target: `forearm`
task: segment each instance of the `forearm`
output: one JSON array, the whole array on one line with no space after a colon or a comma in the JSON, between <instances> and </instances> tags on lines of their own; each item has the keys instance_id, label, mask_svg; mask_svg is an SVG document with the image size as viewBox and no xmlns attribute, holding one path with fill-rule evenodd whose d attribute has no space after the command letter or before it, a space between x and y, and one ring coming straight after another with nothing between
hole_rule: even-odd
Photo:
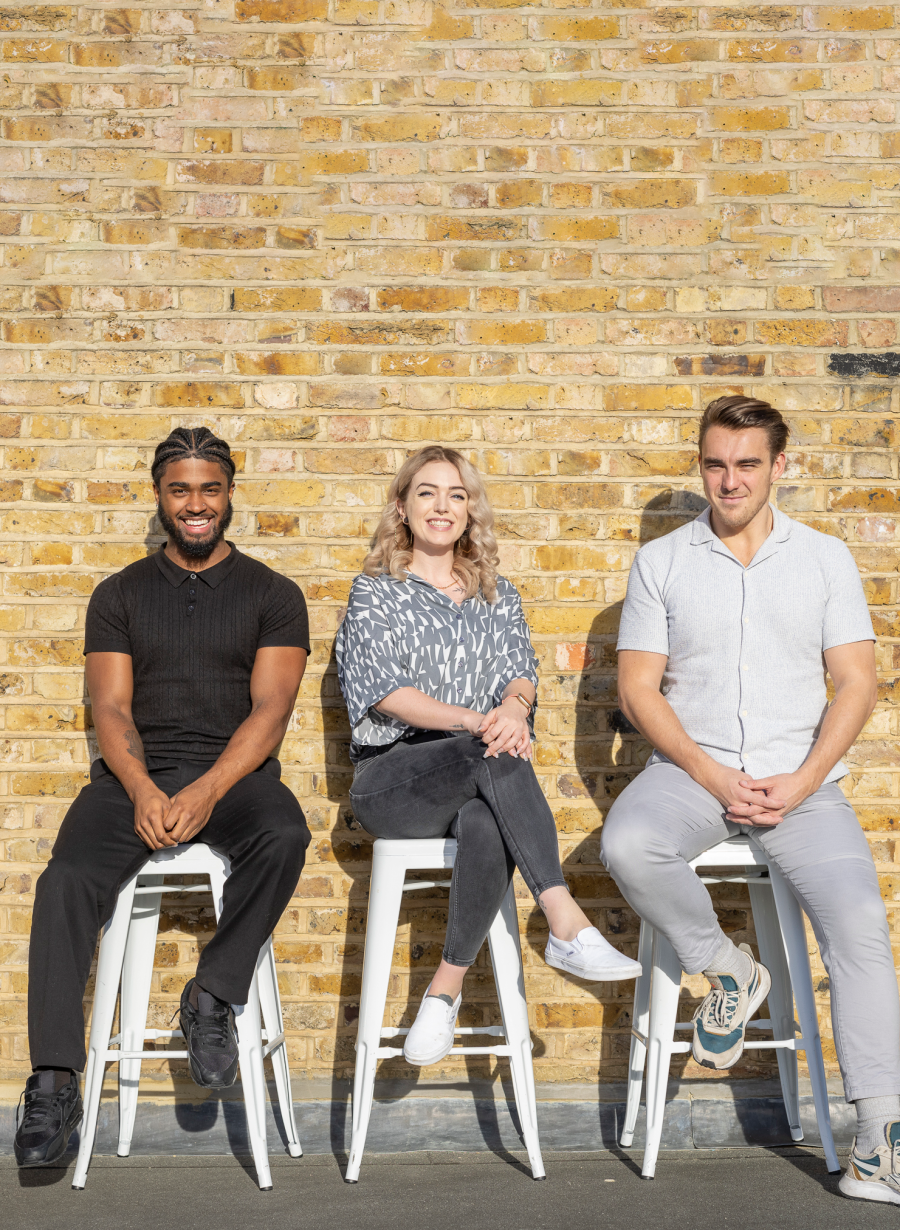
<instances>
[{"instance_id":1,"label":"forearm","mask_svg":"<svg viewBox=\"0 0 900 1230\"><path fill-rule=\"evenodd\" d=\"M293 708L287 709L274 703L263 703L253 710L250 715L237 729L222 753L201 780L212 791L217 802L240 780L258 768L278 746L287 730Z\"/></svg>"},{"instance_id":2,"label":"forearm","mask_svg":"<svg viewBox=\"0 0 900 1230\"><path fill-rule=\"evenodd\" d=\"M862 730L874 707L874 697L866 680L853 681L838 690L823 720L818 737L800 771L809 777L812 793L820 787L831 770L841 759L852 745Z\"/></svg>"},{"instance_id":3,"label":"forearm","mask_svg":"<svg viewBox=\"0 0 900 1230\"><path fill-rule=\"evenodd\" d=\"M378 712L406 723L411 726L427 730L449 731L469 729L473 711L465 707L452 705L439 701L412 687L403 687L391 692L374 707Z\"/></svg>"},{"instance_id":4,"label":"forearm","mask_svg":"<svg viewBox=\"0 0 900 1230\"><path fill-rule=\"evenodd\" d=\"M720 766L688 736L668 701L658 690L648 686L634 686L626 696L619 695L620 705L625 716L653 747L706 788L711 774Z\"/></svg>"},{"instance_id":5,"label":"forearm","mask_svg":"<svg viewBox=\"0 0 900 1230\"><path fill-rule=\"evenodd\" d=\"M147 769L143 745L130 711L115 705L94 704L92 708L92 716L101 754L108 767L121 784L133 802L143 786L152 785Z\"/></svg>"}]
</instances>

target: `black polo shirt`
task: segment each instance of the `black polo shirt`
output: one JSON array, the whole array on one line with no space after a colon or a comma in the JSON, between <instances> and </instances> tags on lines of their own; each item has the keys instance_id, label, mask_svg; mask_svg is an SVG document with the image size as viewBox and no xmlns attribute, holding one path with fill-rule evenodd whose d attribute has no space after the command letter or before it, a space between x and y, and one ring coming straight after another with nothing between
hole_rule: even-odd
<instances>
[{"instance_id":1,"label":"black polo shirt","mask_svg":"<svg viewBox=\"0 0 900 1230\"><path fill-rule=\"evenodd\" d=\"M176 566L161 550L102 581L94 591L87 611L84 652L120 652L132 656L134 683L132 714L148 757L211 762L220 755L237 728L251 713L250 679L257 649L272 646L310 647L305 598L296 583L242 553L231 543L230 556L211 568L194 573Z\"/></svg>"}]
</instances>

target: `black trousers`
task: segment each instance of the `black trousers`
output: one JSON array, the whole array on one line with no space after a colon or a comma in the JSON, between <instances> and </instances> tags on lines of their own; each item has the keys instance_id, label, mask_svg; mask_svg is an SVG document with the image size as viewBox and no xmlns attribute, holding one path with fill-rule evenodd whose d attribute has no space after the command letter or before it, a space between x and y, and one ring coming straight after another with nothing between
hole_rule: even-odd
<instances>
[{"instance_id":1,"label":"black trousers","mask_svg":"<svg viewBox=\"0 0 900 1230\"><path fill-rule=\"evenodd\" d=\"M152 853L134 831L134 808L122 786L100 760L92 766L91 783L81 791L62 823L50 861L37 883L29 957L28 1027L32 1065L82 1070L85 1064L83 998L99 930L112 915L120 885L138 870ZM258 770L239 781L216 806L208 823L192 840L210 845L230 859L232 869L224 890L223 910L214 936L201 954L196 975L203 988L231 1004L245 1004L258 953L277 923L297 885L310 835L296 797L281 781L278 760L270 759ZM150 778L170 797L202 775L210 765L191 762L149 761Z\"/></svg>"},{"instance_id":2,"label":"black trousers","mask_svg":"<svg viewBox=\"0 0 900 1230\"><path fill-rule=\"evenodd\" d=\"M560 863L556 825L530 761L503 753L497 758L484 759L485 745L478 736L463 735L426 742L399 742L383 753L359 763L350 792L355 817L373 836L391 839L455 836L459 845L451 883L447 933L442 957L451 965L466 966L473 964L502 902L516 865L536 899L547 888L566 885Z\"/></svg>"}]
</instances>

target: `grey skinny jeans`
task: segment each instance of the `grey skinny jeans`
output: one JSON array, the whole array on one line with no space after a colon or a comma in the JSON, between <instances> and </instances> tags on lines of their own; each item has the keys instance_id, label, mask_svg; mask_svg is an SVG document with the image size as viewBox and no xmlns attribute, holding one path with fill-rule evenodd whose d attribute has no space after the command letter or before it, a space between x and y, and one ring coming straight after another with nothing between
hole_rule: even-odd
<instances>
[{"instance_id":1,"label":"grey skinny jeans","mask_svg":"<svg viewBox=\"0 0 900 1230\"><path fill-rule=\"evenodd\" d=\"M505 753L495 758L484 759L485 743L469 734L417 744L398 742L388 751L359 763L349 795L357 821L375 837L392 839L456 837L458 850L451 883L447 931L443 956L448 963L465 968L473 964L505 895L517 865L536 900L547 888L566 885L560 865L556 824L536 778L531 762Z\"/></svg>"},{"instance_id":2,"label":"grey skinny jeans","mask_svg":"<svg viewBox=\"0 0 900 1230\"><path fill-rule=\"evenodd\" d=\"M646 768L616 799L603 826L601 858L633 909L667 936L688 974L707 969L723 938L709 894L687 862L724 839L743 833L782 871L811 923L829 976L834 1040L848 1101L900 1093L900 1003L887 922L872 856L854 812L836 783L825 784L772 829L726 822L721 804L681 769L670 763L659 763Z\"/></svg>"}]
</instances>

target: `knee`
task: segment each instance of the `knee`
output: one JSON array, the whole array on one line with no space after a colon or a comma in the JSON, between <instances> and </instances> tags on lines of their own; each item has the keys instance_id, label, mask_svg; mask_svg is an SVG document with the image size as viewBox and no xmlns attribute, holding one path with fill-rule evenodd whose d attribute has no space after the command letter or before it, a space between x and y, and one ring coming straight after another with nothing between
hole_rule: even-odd
<instances>
[{"instance_id":1,"label":"knee","mask_svg":"<svg viewBox=\"0 0 900 1230\"><path fill-rule=\"evenodd\" d=\"M269 801L258 817L254 843L256 855L276 863L283 862L287 865L303 865L306 850L312 838L301 808L292 794L287 798L280 798L275 801Z\"/></svg>"},{"instance_id":2,"label":"knee","mask_svg":"<svg viewBox=\"0 0 900 1230\"><path fill-rule=\"evenodd\" d=\"M604 823L601 834L601 862L617 881L629 879L637 869L646 866L652 839L652 826L640 817L623 810L617 810L614 804Z\"/></svg>"},{"instance_id":3,"label":"knee","mask_svg":"<svg viewBox=\"0 0 900 1230\"><path fill-rule=\"evenodd\" d=\"M36 901L64 901L84 891L90 886L90 864L77 856L77 852L60 851L55 853L39 877L36 886Z\"/></svg>"}]
</instances>

